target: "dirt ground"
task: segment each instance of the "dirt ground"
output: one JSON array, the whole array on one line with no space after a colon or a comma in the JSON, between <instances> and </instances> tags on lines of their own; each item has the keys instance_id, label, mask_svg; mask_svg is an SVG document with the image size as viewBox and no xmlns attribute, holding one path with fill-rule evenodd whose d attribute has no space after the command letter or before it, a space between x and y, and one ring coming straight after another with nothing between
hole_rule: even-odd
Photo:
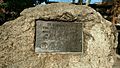
<instances>
[{"instance_id":1,"label":"dirt ground","mask_svg":"<svg viewBox=\"0 0 120 68\"><path fill-rule=\"evenodd\" d=\"M114 68L120 68L120 58L117 58L117 59L113 67Z\"/></svg>"}]
</instances>

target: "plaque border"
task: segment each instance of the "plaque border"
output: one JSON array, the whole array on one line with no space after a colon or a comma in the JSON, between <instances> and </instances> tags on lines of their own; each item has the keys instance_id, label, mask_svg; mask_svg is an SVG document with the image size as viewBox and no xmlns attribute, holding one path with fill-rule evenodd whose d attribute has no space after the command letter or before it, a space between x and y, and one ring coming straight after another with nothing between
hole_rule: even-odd
<instances>
[{"instance_id":1,"label":"plaque border","mask_svg":"<svg viewBox=\"0 0 120 68\"><path fill-rule=\"evenodd\" d=\"M35 50L34 51L39 54L44 54L48 53L53 54L83 54L84 53L84 49L83 42L84 44L84 40L83 36L84 38L83 33L83 23L74 21L74 23L81 23L82 25L82 51L80 52L52 52L54 51L50 52L51 51L47 52L42 52L37 50L36 45L36 32L37 34L36 29L36 22L39 21L50 21L52 20L44 20L36 19L35 22L35 29L34 42L34 48ZM65 22L67 21L51 21L53 22Z\"/></svg>"}]
</instances>

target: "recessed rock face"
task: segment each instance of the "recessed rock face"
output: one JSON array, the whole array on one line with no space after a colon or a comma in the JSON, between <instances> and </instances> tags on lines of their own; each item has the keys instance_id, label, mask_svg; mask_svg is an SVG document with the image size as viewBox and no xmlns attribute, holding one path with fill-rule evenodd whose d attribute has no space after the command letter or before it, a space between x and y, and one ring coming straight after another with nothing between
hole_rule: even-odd
<instances>
[{"instance_id":1,"label":"recessed rock face","mask_svg":"<svg viewBox=\"0 0 120 68\"><path fill-rule=\"evenodd\" d=\"M112 68L115 59L115 50L117 43L117 35L115 31L116 30L112 24L112 23L102 18L102 16L97 12L93 9L89 7L85 6L69 4L61 3L54 3L56 4L40 5L36 6L36 7L25 9L18 18L12 21L7 22L1 26L0 27L0 67L5 68ZM58 54L60 53L54 54L48 53L40 54L36 54L34 51L34 46L35 38L34 40L35 32L35 19L58 21L77 22L82 22L83 24L83 29L84 41L83 39L84 53L82 54Z\"/></svg>"}]
</instances>

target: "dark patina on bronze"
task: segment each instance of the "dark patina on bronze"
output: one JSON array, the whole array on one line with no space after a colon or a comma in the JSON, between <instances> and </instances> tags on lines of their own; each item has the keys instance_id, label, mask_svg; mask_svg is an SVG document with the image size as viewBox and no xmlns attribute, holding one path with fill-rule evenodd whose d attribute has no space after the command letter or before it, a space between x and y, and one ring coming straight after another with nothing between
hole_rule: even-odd
<instances>
[{"instance_id":1,"label":"dark patina on bronze","mask_svg":"<svg viewBox=\"0 0 120 68\"><path fill-rule=\"evenodd\" d=\"M36 42L35 40L35 52L41 53L48 52L82 52L83 50L83 43L82 45L83 41L82 42L83 38L83 34L82 23L76 22L64 22L50 21L46 21L38 20L34 23L36 24L35 29L36 33L35 36L36 34L35 38Z\"/></svg>"}]
</instances>

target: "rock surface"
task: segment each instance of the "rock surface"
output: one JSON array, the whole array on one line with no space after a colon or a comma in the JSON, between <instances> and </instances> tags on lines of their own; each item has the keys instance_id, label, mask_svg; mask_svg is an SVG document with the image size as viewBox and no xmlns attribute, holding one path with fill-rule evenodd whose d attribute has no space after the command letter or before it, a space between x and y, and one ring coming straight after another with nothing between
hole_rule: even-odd
<instances>
[{"instance_id":1,"label":"rock surface","mask_svg":"<svg viewBox=\"0 0 120 68\"><path fill-rule=\"evenodd\" d=\"M117 41L115 29L111 22L108 21L103 18L102 17L100 14L93 9L89 7L85 6L69 4L61 3L54 3L56 4L40 5L36 6L36 7L25 9L18 18L12 21L7 22L1 26L0 27L0 68L112 68L115 60L115 50L117 43ZM84 27L83 29L84 33L84 38L83 42L84 46L84 53L82 54L58 54L60 53L54 54L47 53L43 54L36 54L34 51L34 45L35 39L34 41L35 31L35 19L48 20L67 21L73 21L82 22Z\"/></svg>"}]
</instances>

